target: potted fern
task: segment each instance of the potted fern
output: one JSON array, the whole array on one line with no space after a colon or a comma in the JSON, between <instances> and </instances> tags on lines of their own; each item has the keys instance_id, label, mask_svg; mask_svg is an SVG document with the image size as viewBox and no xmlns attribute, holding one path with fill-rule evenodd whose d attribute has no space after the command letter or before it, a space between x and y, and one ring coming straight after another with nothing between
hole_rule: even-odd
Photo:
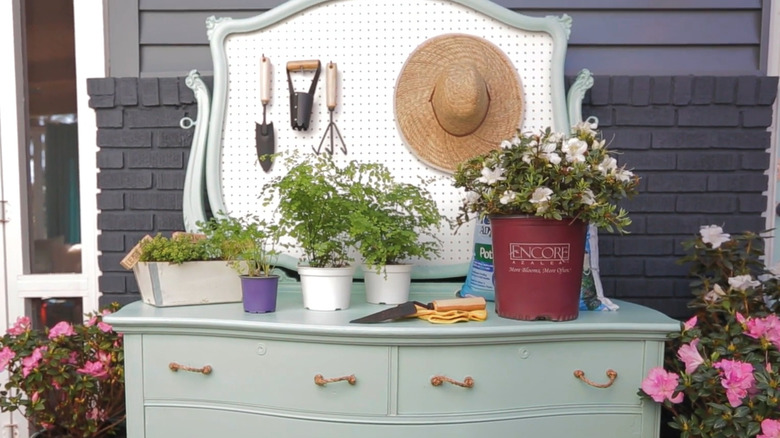
<instances>
[{"instance_id":1,"label":"potted fern","mask_svg":"<svg viewBox=\"0 0 780 438\"><path fill-rule=\"evenodd\" d=\"M349 308L352 282L355 268L351 263L350 250L354 245L354 238L350 233L349 215L356 210L354 200L344 193L345 178L342 170L329 155L312 156L302 159L299 154L287 155L282 164L289 169L287 173L272 179L263 187L264 205L268 206L278 199L275 209L278 217L277 224L279 234L287 236L294 241L281 242L284 247L302 252L297 268L301 281L304 307L311 310L339 310Z\"/></svg>"},{"instance_id":2,"label":"potted fern","mask_svg":"<svg viewBox=\"0 0 780 438\"><path fill-rule=\"evenodd\" d=\"M242 299L244 310L250 313L265 313L275 311L277 298L279 276L273 274L274 262L277 252L274 247L277 240L277 228L251 215L235 218L220 214L219 218L214 218L201 226L211 245L220 248L222 254L225 259L229 260L228 264L239 275L241 283Z\"/></svg>"},{"instance_id":3,"label":"potted fern","mask_svg":"<svg viewBox=\"0 0 780 438\"><path fill-rule=\"evenodd\" d=\"M439 254L441 242L433 231L439 229L443 218L436 203L425 187L433 181L425 180L416 185L396 181L388 168L380 163L358 163L353 161L342 170L346 179L351 183L344 187L350 198L354 200L355 211L349 216L350 232L363 259L363 268L367 302L377 304L399 304L408 301L414 259L426 259Z\"/></svg>"}]
</instances>

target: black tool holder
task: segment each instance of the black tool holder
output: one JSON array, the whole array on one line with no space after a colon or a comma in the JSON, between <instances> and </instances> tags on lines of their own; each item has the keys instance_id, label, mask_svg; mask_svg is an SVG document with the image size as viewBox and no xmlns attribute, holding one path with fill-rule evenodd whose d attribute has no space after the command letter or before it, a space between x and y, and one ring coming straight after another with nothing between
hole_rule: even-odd
<instances>
[{"instance_id":1,"label":"black tool holder","mask_svg":"<svg viewBox=\"0 0 780 438\"><path fill-rule=\"evenodd\" d=\"M289 61L287 64L287 73L288 85L290 93L290 107L291 125L294 130L304 131L308 129L311 117L313 105L313 100L321 68L321 64L319 60L308 60L306 61ZM295 92L290 73L294 71L308 71L316 70L308 92Z\"/></svg>"}]
</instances>

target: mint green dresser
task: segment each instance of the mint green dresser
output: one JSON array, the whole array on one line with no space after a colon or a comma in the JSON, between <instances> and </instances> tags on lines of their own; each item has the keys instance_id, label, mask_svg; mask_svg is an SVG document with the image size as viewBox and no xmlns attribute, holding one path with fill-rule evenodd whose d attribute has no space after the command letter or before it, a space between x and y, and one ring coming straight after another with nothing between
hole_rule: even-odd
<instances>
[{"instance_id":1,"label":"mint green dresser","mask_svg":"<svg viewBox=\"0 0 780 438\"><path fill-rule=\"evenodd\" d=\"M244 313L240 303L157 308L136 301L105 320L125 335L128 436L132 438L213 437L231 436L416 438L421 437L658 437L660 412L657 404L645 402L635 393L649 368L662 364L664 335L678 328L679 323L653 310L622 301L618 312L582 312L577 320L566 322L522 322L497 317L490 302L488 321L438 325L415 319L370 325L351 324L347 322L386 307L366 304L359 291L353 295L351 308L341 312L304 311L299 293L281 292L277 312L263 315ZM425 302L444 295L413 294L413 298Z\"/></svg>"}]
</instances>

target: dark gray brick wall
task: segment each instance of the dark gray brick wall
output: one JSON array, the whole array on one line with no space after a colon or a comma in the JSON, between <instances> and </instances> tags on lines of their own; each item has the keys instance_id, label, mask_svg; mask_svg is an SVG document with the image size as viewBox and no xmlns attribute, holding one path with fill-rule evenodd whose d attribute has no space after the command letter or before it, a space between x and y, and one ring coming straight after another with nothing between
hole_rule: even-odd
<instances>
[{"instance_id":1,"label":"dark gray brick wall","mask_svg":"<svg viewBox=\"0 0 780 438\"><path fill-rule=\"evenodd\" d=\"M171 231L183 229L182 208L182 191L192 132L179 128L179 121L184 115L196 118L197 112L192 92L184 83L184 78L102 78L89 80L90 106L95 110L98 128L97 139L100 149L97 156L99 193L97 202L99 210L98 224L101 234L98 243L100 267L102 274L98 285L102 293L101 304L117 301L123 303L138 299L138 288L132 273L123 269L118 263L143 235L161 233L169 235Z\"/></svg>"},{"instance_id":2,"label":"dark gray brick wall","mask_svg":"<svg viewBox=\"0 0 780 438\"><path fill-rule=\"evenodd\" d=\"M691 298L686 268L675 263L683 254L681 242L694 236L701 225L718 224L730 233L764 230L767 199L762 193L767 187L768 179L765 173L769 166L770 135L767 129L773 120L772 107L777 91L777 78L757 77L597 77L591 91L586 94L583 116L596 115L606 139L611 139L613 147L622 152L618 160L630 166L642 179L639 195L624 204L634 222L630 228L631 234L620 236L600 232L600 266L606 295L656 308L674 317L683 318L690 314L687 305Z\"/></svg>"},{"instance_id":3,"label":"dark gray brick wall","mask_svg":"<svg viewBox=\"0 0 780 438\"><path fill-rule=\"evenodd\" d=\"M629 235L617 236L604 232L600 233L601 271L607 296L640 303L679 318L688 316L689 287L686 268L675 263L683 254L681 242L696 234L701 225L719 224L732 233L763 230L767 178L764 174L769 165L771 106L776 97L777 78L747 76L735 77L671 77L596 77L593 88L585 96L583 116L597 115L605 137L621 152L620 163L627 163L642 179L639 195L624 204L633 220ZM131 272L119 267L120 258L145 234L166 233L184 228L181 212L182 191L192 132L179 129L178 120L184 115L197 118L194 96L181 78L110 78L89 80L88 88L98 121L99 208L101 288L104 302L137 300L138 289Z\"/></svg>"}]
</instances>

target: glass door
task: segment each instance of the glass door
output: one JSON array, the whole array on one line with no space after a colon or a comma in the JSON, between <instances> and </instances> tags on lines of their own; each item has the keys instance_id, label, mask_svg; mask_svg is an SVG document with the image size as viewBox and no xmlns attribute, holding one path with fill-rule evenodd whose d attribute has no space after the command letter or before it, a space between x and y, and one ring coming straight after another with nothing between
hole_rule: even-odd
<instances>
[{"instance_id":1,"label":"glass door","mask_svg":"<svg viewBox=\"0 0 780 438\"><path fill-rule=\"evenodd\" d=\"M5 296L0 302L0 327L4 332L19 316L26 315L39 327L50 326L61 320L81 322L83 313L95 310L98 304L97 227L96 125L94 111L89 108L85 79L105 76L103 0L3 0L0 5L0 81L3 85L3 97L0 101L0 222L2 226L0 237L1 260L0 283ZM18 414L0 414L1 436L28 436L25 420Z\"/></svg>"}]
</instances>

